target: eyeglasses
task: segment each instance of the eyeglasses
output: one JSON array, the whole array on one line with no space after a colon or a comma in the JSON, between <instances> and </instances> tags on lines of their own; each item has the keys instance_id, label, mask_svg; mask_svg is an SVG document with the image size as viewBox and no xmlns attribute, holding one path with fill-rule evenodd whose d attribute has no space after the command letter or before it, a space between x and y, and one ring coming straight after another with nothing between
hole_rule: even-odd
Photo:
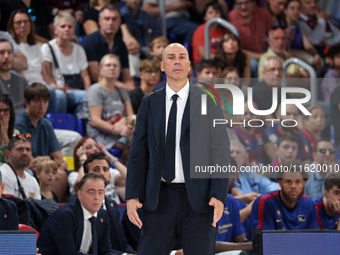
<instances>
[{"instance_id":1,"label":"eyeglasses","mask_svg":"<svg viewBox=\"0 0 340 255\"><path fill-rule=\"evenodd\" d=\"M10 108L3 108L1 109L0 107L0 114L3 113L4 114L8 114L10 112Z\"/></svg>"},{"instance_id":2,"label":"eyeglasses","mask_svg":"<svg viewBox=\"0 0 340 255\"><path fill-rule=\"evenodd\" d=\"M327 151L327 149L330 154L334 154L337 152L333 149L329 149L321 148L323 149L319 149L319 152L322 154L326 154Z\"/></svg>"},{"instance_id":3,"label":"eyeglasses","mask_svg":"<svg viewBox=\"0 0 340 255\"><path fill-rule=\"evenodd\" d=\"M22 134L14 135L13 138L15 138L17 140L26 140L24 141L30 140L31 136L28 132L27 134Z\"/></svg>"},{"instance_id":4,"label":"eyeglasses","mask_svg":"<svg viewBox=\"0 0 340 255\"><path fill-rule=\"evenodd\" d=\"M26 25L31 22L28 20L19 20L17 21L12 22L15 23L13 24L18 26L21 25L23 22L25 26Z\"/></svg>"}]
</instances>

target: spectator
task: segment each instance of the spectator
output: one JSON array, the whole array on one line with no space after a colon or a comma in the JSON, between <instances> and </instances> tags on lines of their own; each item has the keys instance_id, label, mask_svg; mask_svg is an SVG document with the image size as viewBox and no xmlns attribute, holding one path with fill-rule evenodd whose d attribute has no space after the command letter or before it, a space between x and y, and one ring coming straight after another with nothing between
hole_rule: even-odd
<instances>
[{"instance_id":1,"label":"spectator","mask_svg":"<svg viewBox=\"0 0 340 255\"><path fill-rule=\"evenodd\" d=\"M148 55L148 43L150 39L157 34L156 26L157 22L155 18L143 10L142 11L141 6L142 0L126 0L125 5L120 8L121 16L125 21L128 29L131 34L139 43L144 54L142 56Z\"/></svg>"},{"instance_id":2,"label":"spectator","mask_svg":"<svg viewBox=\"0 0 340 255\"><path fill-rule=\"evenodd\" d=\"M9 96L5 94L4 95L0 95L0 130L1 138L0 142L2 147L0 151L0 165L7 162L6 147L10 139L11 138L12 138L14 134L19 134L17 130L14 129L15 114L12 102Z\"/></svg>"},{"instance_id":3,"label":"spectator","mask_svg":"<svg viewBox=\"0 0 340 255\"><path fill-rule=\"evenodd\" d=\"M121 70L122 82L116 83L121 87L125 88L126 90L130 90L134 89L134 82L130 74L128 54L127 49L122 39L116 36L118 30L121 23L121 18L119 10L116 6L111 5L107 5L102 8L99 14L99 30L91 34L84 37L82 42L82 46L84 47L89 63L89 67L88 68L92 83L98 81L99 73L99 62L103 56L110 53L116 55L120 58L121 66L122 66Z\"/></svg>"},{"instance_id":4,"label":"spectator","mask_svg":"<svg viewBox=\"0 0 340 255\"><path fill-rule=\"evenodd\" d=\"M301 0L301 10L299 23L301 27L306 34L309 40L318 50L320 55L323 56L323 50L325 46L332 46L340 43L340 33L339 29L335 26L330 21L326 19L326 15L324 11L319 10L317 4L317 0Z\"/></svg>"},{"instance_id":5,"label":"spectator","mask_svg":"<svg viewBox=\"0 0 340 255\"><path fill-rule=\"evenodd\" d=\"M308 139L302 133L297 126L299 119L299 111L296 105L290 104L286 105L286 115L281 114L281 103L276 113L276 117L280 120L280 123L274 123L273 125L266 127L265 131L269 138L269 139L276 148L277 146L279 137L285 134L290 134L297 138L299 144L298 149L298 154L296 159L305 161L304 163L310 162L312 158L312 153ZM284 121L284 125L281 125L282 121Z\"/></svg>"},{"instance_id":6,"label":"spectator","mask_svg":"<svg viewBox=\"0 0 340 255\"><path fill-rule=\"evenodd\" d=\"M315 206L317 213L318 218L318 222L320 229L340 230L339 218L340 214L340 180L339 175L331 174L325 180L323 197L320 198L314 201Z\"/></svg>"},{"instance_id":7,"label":"spectator","mask_svg":"<svg viewBox=\"0 0 340 255\"><path fill-rule=\"evenodd\" d=\"M141 61L140 68L140 74L141 81L140 86L129 92L129 94L131 101L134 113L137 114L140 105L144 96L149 94L154 91L155 86L159 80L161 71L160 68L160 62L154 59L145 59Z\"/></svg>"},{"instance_id":8,"label":"spectator","mask_svg":"<svg viewBox=\"0 0 340 255\"><path fill-rule=\"evenodd\" d=\"M169 44L169 40L166 37L162 36L156 36L152 38L151 38L149 42L149 47L150 55L155 59L161 61L162 59L162 53L165 47Z\"/></svg>"},{"instance_id":9,"label":"spectator","mask_svg":"<svg viewBox=\"0 0 340 255\"><path fill-rule=\"evenodd\" d=\"M309 64L315 68L319 70L322 65L321 58L317 51L308 39L305 33L301 28L298 22L299 17L300 13L300 8L301 4L300 0L287 0L285 7L284 14L285 12L285 18L283 26L287 27L286 31L288 43L287 48L291 54L305 61Z\"/></svg>"},{"instance_id":10,"label":"spectator","mask_svg":"<svg viewBox=\"0 0 340 255\"><path fill-rule=\"evenodd\" d=\"M83 1L79 0L47 0L48 6L50 10L53 17L54 17L59 14L64 12L69 13L74 16L78 22L82 20L83 18L83 8L81 2Z\"/></svg>"},{"instance_id":11,"label":"spectator","mask_svg":"<svg viewBox=\"0 0 340 255\"><path fill-rule=\"evenodd\" d=\"M83 25L86 35L91 34L99 30L99 19L100 13L105 6L109 4L115 4L116 0L90 0L89 3L90 8L85 12L85 20ZM131 34L126 24L124 19L121 20L120 28L116 35L123 40L127 48L129 54L137 54L140 50L140 46L138 42ZM101 59L99 58L98 62Z\"/></svg>"},{"instance_id":12,"label":"spectator","mask_svg":"<svg viewBox=\"0 0 340 255\"><path fill-rule=\"evenodd\" d=\"M253 127L247 124L249 120L255 119L255 115L249 110L247 99L244 102L244 116L240 117L239 121L243 120L243 124L238 124L233 126L232 129L237 133L238 137L242 143L244 145L249 156L249 160L250 164L254 165L263 164L265 159L265 155L269 156L270 162L275 158L275 150L273 144L269 140L267 134L259 127Z\"/></svg>"},{"instance_id":13,"label":"spectator","mask_svg":"<svg viewBox=\"0 0 340 255\"><path fill-rule=\"evenodd\" d=\"M14 108L15 113L18 114L22 111L23 107L24 98L23 97L25 87L28 85L26 80L21 76L15 73L11 72L13 66L14 60L13 49L13 45L8 41L4 39L0 39L0 93L9 95L12 101Z\"/></svg>"},{"instance_id":14,"label":"spectator","mask_svg":"<svg viewBox=\"0 0 340 255\"><path fill-rule=\"evenodd\" d=\"M258 69L259 79L262 80L263 78L263 73L264 61L269 57L274 56L279 57L284 61L292 57L292 55L286 51L287 47L287 38L286 34L285 29L284 27L281 27L273 26L269 32L268 41L269 48L268 49L265 53L261 55L259 62ZM288 67L287 72L288 77L292 77L299 78L303 77L301 72L300 71L301 68L297 65L293 64Z\"/></svg>"},{"instance_id":15,"label":"spectator","mask_svg":"<svg viewBox=\"0 0 340 255\"><path fill-rule=\"evenodd\" d=\"M327 53L327 56L330 58L331 62L330 60L331 65L330 68L325 75L323 80L322 83L322 89L324 100L326 103L330 103L331 99L332 92L336 89L335 88L339 86L340 70L340 44L331 47Z\"/></svg>"},{"instance_id":16,"label":"spectator","mask_svg":"<svg viewBox=\"0 0 340 255\"><path fill-rule=\"evenodd\" d=\"M273 166L275 167L287 162L290 162L297 159L296 158L298 153L298 147L299 143L298 139L294 136L288 133L288 134L281 135L278 139L276 153L277 157L273 160L272 165Z\"/></svg>"},{"instance_id":17,"label":"spectator","mask_svg":"<svg viewBox=\"0 0 340 255\"><path fill-rule=\"evenodd\" d=\"M218 45L217 54L216 52L215 61L221 64L222 70L228 67L235 67L242 78L251 78L250 61L246 54L242 50L239 45L241 45L239 39L235 35L230 32L226 32L223 36Z\"/></svg>"},{"instance_id":18,"label":"spectator","mask_svg":"<svg viewBox=\"0 0 340 255\"><path fill-rule=\"evenodd\" d=\"M37 165L41 160L53 158L58 166L57 177L52 189L57 195L60 201L63 201L67 184L67 173L66 175L67 164L63 159L60 149L61 149L52 126L48 120L44 118L48 106L49 92L43 84L35 83L26 88L24 92L25 104L26 109L21 114L17 115L15 122L15 127L22 133L27 133L32 134L32 153L33 159L30 163L30 169L35 171ZM61 133L64 140L67 140L69 135L75 137L75 132L69 133L72 131L66 131Z\"/></svg>"},{"instance_id":19,"label":"spectator","mask_svg":"<svg viewBox=\"0 0 340 255\"><path fill-rule=\"evenodd\" d=\"M235 7L229 14L228 20L237 28L240 37L241 47L251 60L252 77L257 77L257 73L258 61L265 48L265 39L270 29L274 25L273 20L271 16L268 11L263 8L256 7L254 0L235 0Z\"/></svg>"},{"instance_id":20,"label":"spectator","mask_svg":"<svg viewBox=\"0 0 340 255\"><path fill-rule=\"evenodd\" d=\"M8 41L12 44L13 48L14 60L13 67L12 67L15 71L20 72L27 69L28 67L27 59L24 54L20 51L19 47L15 42L13 38L9 33L4 31L0 31L0 39L4 39ZM0 18L1 20L1 16Z\"/></svg>"},{"instance_id":21,"label":"spectator","mask_svg":"<svg viewBox=\"0 0 340 255\"><path fill-rule=\"evenodd\" d=\"M102 145L97 143L92 137L85 136L76 144L74 151L74 167L75 171L70 173L68 177L69 185L70 189L70 193L73 194L78 190L78 185L81 179L84 175L84 170L83 165L87 158L92 154L96 152L101 152L105 153L107 159L115 169L110 168L110 172L111 178L106 188L106 196L120 204L120 196L124 201L125 195L126 171L126 166L119 162L119 160L108 152Z\"/></svg>"},{"instance_id":22,"label":"spectator","mask_svg":"<svg viewBox=\"0 0 340 255\"><path fill-rule=\"evenodd\" d=\"M108 54L103 57L99 65L99 82L91 86L84 97L83 109L78 116L87 120L86 130L88 135L95 138L99 143L103 144L105 148L121 147L123 146L116 143L121 136L132 136L133 127L128 123L127 118L131 118L133 114L133 111L131 102L127 92L122 88L116 86L118 77L121 69L121 65L117 56L113 54Z\"/></svg>"},{"instance_id":23,"label":"spectator","mask_svg":"<svg viewBox=\"0 0 340 255\"><path fill-rule=\"evenodd\" d=\"M131 253L135 254L137 252L131 248L127 243L122 227L120 220L120 215L117 204L114 200L110 199L107 195L105 195L103 204L103 208L107 211L109 217L110 225L110 235L112 247L114 250L131 254ZM99 175L105 178L107 184L111 179L109 167L109 163L107 159L107 155L102 152L96 152L91 154L84 163L84 171L85 175L90 174L94 174ZM107 185L105 189L107 191Z\"/></svg>"},{"instance_id":24,"label":"spectator","mask_svg":"<svg viewBox=\"0 0 340 255\"><path fill-rule=\"evenodd\" d=\"M218 78L220 77L220 68L219 64L215 61L210 59L202 59L202 60L198 62L195 66L195 70L197 75L197 78L209 79Z\"/></svg>"},{"instance_id":25,"label":"spectator","mask_svg":"<svg viewBox=\"0 0 340 255\"><path fill-rule=\"evenodd\" d=\"M165 4L165 13L167 34L174 34L177 36L176 41L181 42L185 42L189 43L192 42L192 36L194 32L199 25L191 20L189 9L194 7L194 3L190 1L185 0L183 1L179 0L171 1L168 0L164 2ZM144 0L143 2L142 9L148 13L155 17L159 17L160 15L159 0Z\"/></svg>"},{"instance_id":26,"label":"spectator","mask_svg":"<svg viewBox=\"0 0 340 255\"><path fill-rule=\"evenodd\" d=\"M13 195L22 199L27 198L41 199L40 190L39 185L36 179L26 171L25 171L29 165L31 160L32 154L31 155L32 150L30 137L31 138L30 134L20 134L22 135L17 135L11 139L7 147L9 152L8 163L5 163L0 166L0 171L2 172L3 180L5 187L5 194Z\"/></svg>"},{"instance_id":27,"label":"spectator","mask_svg":"<svg viewBox=\"0 0 340 255\"><path fill-rule=\"evenodd\" d=\"M223 18L222 12L222 8L220 4L215 2L208 2L205 7L204 11L203 11L205 23L199 26L194 32L192 39L193 63L194 64L198 63L201 60L206 58L205 53L205 31L206 25L208 21L214 18ZM226 29L220 27L218 23L215 23L210 26L209 35L210 33L210 56L213 60L217 52L219 42L224 33Z\"/></svg>"},{"instance_id":28,"label":"spectator","mask_svg":"<svg viewBox=\"0 0 340 255\"><path fill-rule=\"evenodd\" d=\"M271 108L273 103L273 88L277 88L277 94L276 99L278 104L282 103L281 102L281 85L283 74L283 70L282 66L283 64L282 59L276 56L266 58L263 62L263 69L262 74L264 79L258 83L254 86L253 93L253 100L258 106L258 110L267 110ZM267 117L270 119L274 118L273 114Z\"/></svg>"},{"instance_id":29,"label":"spectator","mask_svg":"<svg viewBox=\"0 0 340 255\"><path fill-rule=\"evenodd\" d=\"M305 190L305 194L309 196L314 200L315 200L323 196L323 193L325 189L324 182L325 178L332 172L336 169L336 159L335 161L336 152L332 143L328 140L319 140L316 144L313 153L313 157L314 161L309 167L309 178L306 183Z\"/></svg>"},{"instance_id":30,"label":"spectator","mask_svg":"<svg viewBox=\"0 0 340 255\"><path fill-rule=\"evenodd\" d=\"M53 18L50 12L46 1L34 0L11 0L9 5L1 10L1 17L2 30L6 30L7 23L12 12L18 9L23 9L30 13L31 18L35 24L35 32L34 36L36 41L40 43L44 43L53 38Z\"/></svg>"},{"instance_id":31,"label":"spectator","mask_svg":"<svg viewBox=\"0 0 340 255\"><path fill-rule=\"evenodd\" d=\"M59 203L59 200L57 196L51 189L54 182L55 182L58 168L57 164L52 160L51 159L47 159L45 160L41 160L37 165L37 169L36 174L39 181L40 189L41 199L52 199L58 203Z\"/></svg>"},{"instance_id":32,"label":"spectator","mask_svg":"<svg viewBox=\"0 0 340 255\"><path fill-rule=\"evenodd\" d=\"M273 19L274 24L277 25L284 25L284 19L285 19L284 15L284 11L287 0L267 0L265 4L265 7L271 15Z\"/></svg>"},{"instance_id":33,"label":"spectator","mask_svg":"<svg viewBox=\"0 0 340 255\"><path fill-rule=\"evenodd\" d=\"M106 211L101 208L105 194L105 178L95 174L90 174L83 177L80 184L80 189L78 192L78 198L62 207L49 217L45 223L40 233L37 245L40 249L41 255L74 254L88 254L91 248L93 254L113 255L117 254L112 251L109 233L110 229L108 216Z\"/></svg>"},{"instance_id":34,"label":"spectator","mask_svg":"<svg viewBox=\"0 0 340 255\"><path fill-rule=\"evenodd\" d=\"M310 145L311 151L314 151L314 149L316 142L317 142L323 138L322 133L325 128L326 123L325 118L325 112L321 105L311 105L306 109L312 114L310 115L305 115L304 118L305 129L301 130L304 135L308 140Z\"/></svg>"},{"instance_id":35,"label":"spectator","mask_svg":"<svg viewBox=\"0 0 340 255\"><path fill-rule=\"evenodd\" d=\"M55 33L56 38L45 44L41 48L44 59L44 67L46 72L42 73L46 76L44 78L46 82L56 89L62 89L67 96L67 104L68 111L75 114L79 112L82 106L83 98L91 83L87 68L88 66L86 55L82 47L70 41L74 38L75 19L68 13L61 13L56 16L54 20ZM67 86L64 86L63 82L65 82Z\"/></svg>"},{"instance_id":36,"label":"spectator","mask_svg":"<svg viewBox=\"0 0 340 255\"><path fill-rule=\"evenodd\" d=\"M34 24L29 15L27 11L22 9L17 9L19 10L14 11L10 17L8 23L8 30L14 39L18 46L20 50L24 55L27 59L28 68L22 72L24 76L28 83L32 83L36 82L45 84L51 94L48 112L62 112L62 108L66 105L66 97L62 90L55 90L51 85L46 85L43 77L43 73L46 69L43 69L43 57L39 44L35 41L34 34Z\"/></svg>"},{"instance_id":37,"label":"spectator","mask_svg":"<svg viewBox=\"0 0 340 255\"><path fill-rule=\"evenodd\" d=\"M19 222L19 218L16 204L12 201L11 201L1 197L5 189L5 183L2 182L2 175L0 170L0 215L5 215L4 219L1 221L0 226L0 230L18 230Z\"/></svg>"},{"instance_id":38,"label":"spectator","mask_svg":"<svg viewBox=\"0 0 340 255\"><path fill-rule=\"evenodd\" d=\"M237 170L235 178L233 182L232 189L232 193L236 198L241 200L245 203L250 203L254 200L260 195L274 190L278 189L279 185L276 183L271 181L266 177L260 174L255 172L252 167L245 165L247 156L246 154L245 147L241 143L237 142L231 142L231 148L230 146L231 153L231 157L235 158L237 165Z\"/></svg>"},{"instance_id":39,"label":"spectator","mask_svg":"<svg viewBox=\"0 0 340 255\"><path fill-rule=\"evenodd\" d=\"M308 197L303 195L306 180L308 179L308 174L304 171L303 166L300 162L290 162L282 165L289 171L281 171L278 173L278 177L281 190L268 193L261 196L256 199L253 205L251 215L253 222L254 229L263 230L284 230L307 229L319 229L317 222L317 217L314 205L313 200ZM293 169L300 169L302 166L302 171L296 171Z\"/></svg>"},{"instance_id":40,"label":"spectator","mask_svg":"<svg viewBox=\"0 0 340 255\"><path fill-rule=\"evenodd\" d=\"M332 92L331 96L330 109L330 114L331 124L333 125L334 133L334 137L335 147L336 145L339 149L340 147L340 86L339 86Z\"/></svg>"}]
</instances>

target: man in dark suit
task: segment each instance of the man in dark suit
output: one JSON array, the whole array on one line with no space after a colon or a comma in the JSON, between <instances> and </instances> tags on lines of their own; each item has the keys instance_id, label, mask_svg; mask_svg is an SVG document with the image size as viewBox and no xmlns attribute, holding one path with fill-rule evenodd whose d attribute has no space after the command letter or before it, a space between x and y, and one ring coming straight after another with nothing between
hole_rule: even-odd
<instances>
[{"instance_id":1,"label":"man in dark suit","mask_svg":"<svg viewBox=\"0 0 340 255\"><path fill-rule=\"evenodd\" d=\"M165 72L167 77L167 82L164 88L148 95L144 98L138 113L136 127L133 137L128 166L126 192L127 210L130 221L142 229L137 255L167 255L178 239L186 255L197 254L211 255L215 253L215 227L223 212L223 205L226 200L228 185L228 180L225 174L220 175L207 173L196 168L202 166L228 166L230 153L228 136L224 125L213 126L213 119L223 119L221 107L217 104L202 90L189 83L187 76L190 69L190 63L187 50L181 44L175 43L164 48L162 57L161 70ZM204 95L206 99L207 114L200 114L201 106L200 102ZM143 221L138 217L137 208L143 208Z\"/></svg>"},{"instance_id":2,"label":"man in dark suit","mask_svg":"<svg viewBox=\"0 0 340 255\"><path fill-rule=\"evenodd\" d=\"M115 251L124 252L131 254L135 254L136 252L128 243L125 237L122 226L120 220L120 213L116 202L105 195L103 208L107 211L110 223L110 235L111 239L112 247ZM105 153L101 152L96 152L91 154L84 163L84 173L87 174L93 173L101 176L105 178L106 182L107 182L111 179L109 162L107 161Z\"/></svg>"},{"instance_id":3,"label":"man in dark suit","mask_svg":"<svg viewBox=\"0 0 340 255\"><path fill-rule=\"evenodd\" d=\"M2 197L3 192L5 188L5 184L3 183L2 182L2 174L0 171L0 218L2 219L0 222L0 230L18 230L19 223L19 219L17 211L17 207L15 203Z\"/></svg>"},{"instance_id":4,"label":"man in dark suit","mask_svg":"<svg viewBox=\"0 0 340 255\"><path fill-rule=\"evenodd\" d=\"M88 174L83 177L80 182L80 186L78 192L78 198L62 207L49 217L45 223L40 233L37 246L38 246L42 255L60 255L75 254L112 255L116 255L117 253L112 252L111 244L109 236L109 221L106 211L101 208L105 193L105 179L101 176L94 174Z\"/></svg>"}]
</instances>

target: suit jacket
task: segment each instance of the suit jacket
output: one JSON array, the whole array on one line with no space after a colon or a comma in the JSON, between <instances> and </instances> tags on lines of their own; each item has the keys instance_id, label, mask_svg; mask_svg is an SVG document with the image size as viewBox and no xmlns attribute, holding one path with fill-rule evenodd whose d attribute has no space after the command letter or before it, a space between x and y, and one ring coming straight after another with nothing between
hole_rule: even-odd
<instances>
[{"instance_id":1,"label":"suit jacket","mask_svg":"<svg viewBox=\"0 0 340 255\"><path fill-rule=\"evenodd\" d=\"M83 212L78 198L61 207L53 214L48 219L45 223L40 233L37 245L39 248L39 252L43 255L82 255L83 253L79 252L82 240L84 221ZM110 229L107 225L109 221L106 211L101 208L98 212L96 220L96 225L98 245L98 255L115 255L117 254L112 252L111 244L109 234Z\"/></svg>"},{"instance_id":2,"label":"suit jacket","mask_svg":"<svg viewBox=\"0 0 340 255\"><path fill-rule=\"evenodd\" d=\"M218 102L216 105L209 95L207 97L207 115L201 115L201 95L207 93L190 83L189 95L182 119L180 146L186 189L191 208L198 213L209 213L213 212L213 208L208 205L210 198L214 197L224 203L226 201L228 186L228 180L227 175L220 176L216 178L215 174L203 174L199 176L201 178L192 178L192 174L194 173L197 166L217 166L215 165L225 166L229 165L229 158L230 152L229 141L225 125L217 125L213 127L213 119L224 119L222 111ZM139 198L143 204L143 209L151 211L156 210L158 203L162 172L165 146L165 126L166 120L165 107L165 96L166 98L165 86L163 88L144 97L137 116L136 127L133 136L128 165L127 176L126 195L126 199Z\"/></svg>"},{"instance_id":3,"label":"suit jacket","mask_svg":"<svg viewBox=\"0 0 340 255\"><path fill-rule=\"evenodd\" d=\"M13 202L4 198L0 198L0 230L18 230L19 222L19 218L16 204Z\"/></svg>"}]
</instances>

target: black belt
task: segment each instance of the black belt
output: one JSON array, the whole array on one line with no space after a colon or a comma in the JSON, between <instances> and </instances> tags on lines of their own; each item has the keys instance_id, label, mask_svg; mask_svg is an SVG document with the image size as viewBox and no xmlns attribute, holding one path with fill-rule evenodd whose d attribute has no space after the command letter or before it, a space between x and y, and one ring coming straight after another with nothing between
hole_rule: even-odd
<instances>
[{"instance_id":1,"label":"black belt","mask_svg":"<svg viewBox=\"0 0 340 255\"><path fill-rule=\"evenodd\" d=\"M185 189L186 187L185 188L185 183L171 183L169 184L163 181L161 181L161 187L164 188L168 187L171 188L176 188Z\"/></svg>"}]
</instances>

